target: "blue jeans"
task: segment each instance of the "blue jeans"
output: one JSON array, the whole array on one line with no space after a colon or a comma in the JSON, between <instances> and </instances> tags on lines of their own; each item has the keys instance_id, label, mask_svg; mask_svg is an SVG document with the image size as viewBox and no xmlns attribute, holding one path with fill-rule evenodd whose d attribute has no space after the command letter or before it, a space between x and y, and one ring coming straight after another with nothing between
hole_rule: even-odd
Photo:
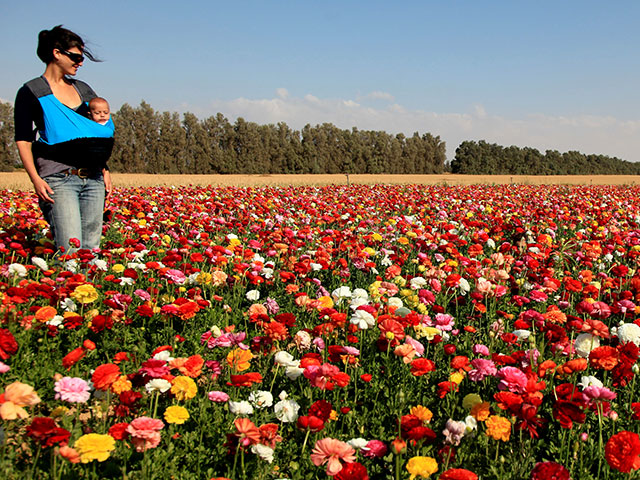
<instances>
[{"instance_id":1,"label":"blue jeans","mask_svg":"<svg viewBox=\"0 0 640 480\"><path fill-rule=\"evenodd\" d=\"M40 200L39 204L45 218L49 224L55 239L55 243L58 248L63 247L68 253L70 249L69 239L76 238L81 242L81 248L90 249L99 247L102 233L103 216L105 195L105 189L103 177L101 173L92 178L81 178L76 175L63 173L57 173L44 178L52 189L54 193L50 195L54 203L47 202Z\"/></svg>"}]
</instances>

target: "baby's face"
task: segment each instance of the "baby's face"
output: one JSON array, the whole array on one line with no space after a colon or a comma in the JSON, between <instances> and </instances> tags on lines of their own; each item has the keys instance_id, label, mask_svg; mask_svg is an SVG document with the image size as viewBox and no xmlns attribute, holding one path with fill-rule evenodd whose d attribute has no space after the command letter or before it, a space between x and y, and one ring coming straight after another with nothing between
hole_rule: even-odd
<instances>
[{"instance_id":1,"label":"baby's face","mask_svg":"<svg viewBox=\"0 0 640 480\"><path fill-rule=\"evenodd\" d=\"M110 117L110 110L109 105L105 102L94 102L90 107L90 115L92 120L99 123L103 123L108 121Z\"/></svg>"}]
</instances>

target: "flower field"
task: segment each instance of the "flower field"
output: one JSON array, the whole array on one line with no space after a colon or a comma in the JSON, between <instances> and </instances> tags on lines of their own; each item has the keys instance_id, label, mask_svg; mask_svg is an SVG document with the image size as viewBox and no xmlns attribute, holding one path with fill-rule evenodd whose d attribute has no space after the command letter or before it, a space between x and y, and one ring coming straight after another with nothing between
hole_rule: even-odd
<instances>
[{"instance_id":1,"label":"flower field","mask_svg":"<svg viewBox=\"0 0 640 480\"><path fill-rule=\"evenodd\" d=\"M3 190L0 207L0 474L1 478L103 479L421 479L597 479L640 478L640 398L636 385L640 340L640 187L500 185L496 186L355 185L312 187L154 187L117 189L112 198L101 251L71 250L70 255L56 255L31 192Z\"/></svg>"}]
</instances>

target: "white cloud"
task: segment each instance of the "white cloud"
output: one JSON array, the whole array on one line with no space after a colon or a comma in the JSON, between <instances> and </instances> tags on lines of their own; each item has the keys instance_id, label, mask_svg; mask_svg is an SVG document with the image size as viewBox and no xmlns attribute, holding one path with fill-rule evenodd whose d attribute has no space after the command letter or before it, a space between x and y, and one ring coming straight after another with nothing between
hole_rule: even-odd
<instances>
[{"instance_id":1,"label":"white cloud","mask_svg":"<svg viewBox=\"0 0 640 480\"><path fill-rule=\"evenodd\" d=\"M368 98L376 100L383 100L392 101L394 100L394 96L389 93L381 91L373 91L367 95L367 99Z\"/></svg>"},{"instance_id":2,"label":"white cloud","mask_svg":"<svg viewBox=\"0 0 640 480\"><path fill-rule=\"evenodd\" d=\"M548 149L563 151L575 150L588 154L592 153L609 155L632 161L640 161L640 121L624 121L611 116L554 116L537 113L518 118L511 118L487 113L482 105L475 105L472 112L453 113L433 112L414 109L395 103L382 107L369 106L362 98L360 103L347 99L319 98L309 93L302 98L290 96L285 89L278 89L276 98L266 99L237 98L232 100L214 100L206 106L192 106L183 110L189 110L201 116L208 116L220 112L233 122L238 117L261 124L283 122L298 130L307 124L315 125L327 122L345 129L356 127L361 130L384 130L390 133L403 133L408 136L416 132L438 136L447 143L447 158L453 158L457 147L463 140L481 140L506 146L514 145L534 147L543 152Z\"/></svg>"}]
</instances>

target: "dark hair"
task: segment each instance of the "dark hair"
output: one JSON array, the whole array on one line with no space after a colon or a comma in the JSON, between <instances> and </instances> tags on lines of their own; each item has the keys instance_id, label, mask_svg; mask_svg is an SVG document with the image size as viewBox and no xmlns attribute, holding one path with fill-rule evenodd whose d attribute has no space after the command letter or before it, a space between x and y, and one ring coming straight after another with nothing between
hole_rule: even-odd
<instances>
[{"instance_id":1,"label":"dark hair","mask_svg":"<svg viewBox=\"0 0 640 480\"><path fill-rule=\"evenodd\" d=\"M49 30L44 30L39 33L38 38L37 56L46 64L53 62L53 50L56 49L63 51L69 50L71 48L75 47L79 48L88 59L92 61L98 61L86 47L81 37L73 32L59 25Z\"/></svg>"}]
</instances>

